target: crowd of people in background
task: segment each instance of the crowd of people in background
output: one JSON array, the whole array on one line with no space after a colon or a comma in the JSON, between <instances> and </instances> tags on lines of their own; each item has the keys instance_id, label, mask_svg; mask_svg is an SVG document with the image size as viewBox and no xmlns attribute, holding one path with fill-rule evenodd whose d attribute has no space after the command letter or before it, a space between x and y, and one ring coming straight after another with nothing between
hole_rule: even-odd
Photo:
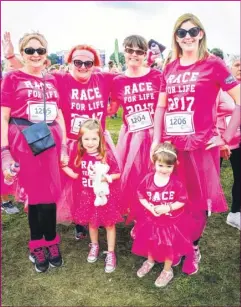
<instances>
[{"instance_id":1,"label":"crowd of people in background","mask_svg":"<svg viewBox=\"0 0 241 307\"><path fill-rule=\"evenodd\" d=\"M2 119L1 148L2 170L1 177L2 193L2 210L10 214L19 213L18 209L8 197L9 193L18 197L19 187L23 189L28 201L27 209L30 232L29 249L29 260L34 263L36 272L46 272L50 266L59 268L64 263L59 247L61 239L56 230L56 224L68 222L75 224L75 239L80 240L90 236L90 250L86 260L90 263L97 261L99 253L98 227L105 227L107 232L107 247L105 263L105 273L112 273L117 267L115 248L116 240L116 225L124 220L133 225L131 236L133 240L132 253L147 258L137 273L138 278L144 277L152 268L156 262L165 264L154 284L158 287L165 287L174 277L173 268L183 261L182 270L187 275L198 273L201 254L199 245L209 217L213 213L226 212L228 207L220 181L220 169L223 159L230 159L234 178L231 209L226 223L240 230L240 55L230 55L226 65L223 54L214 49L209 53L205 28L199 19L192 14L183 14L175 23L172 36L172 49L164 59L162 53L166 48L154 40L148 42L141 35L129 35L123 41L125 65L118 64L111 59L106 67L101 67L100 58L95 48L88 45L77 45L71 48L65 65L52 65L47 57L48 45L44 35L37 33L26 34L19 42L20 59L15 56L9 32L5 32L2 44L8 73L4 74L2 81L1 115ZM47 122L55 141L55 146L34 158L20 131L43 119L43 99L48 106ZM116 147L106 127L106 117L116 118L120 106L122 110L122 123ZM96 192L94 185L99 165L107 165L108 170L101 178L101 182L108 185L107 191ZM11 167L14 162L19 162L20 170L16 177L17 189L4 183L12 178ZM99 204L95 199L98 195L101 199Z\"/></svg>"}]
</instances>

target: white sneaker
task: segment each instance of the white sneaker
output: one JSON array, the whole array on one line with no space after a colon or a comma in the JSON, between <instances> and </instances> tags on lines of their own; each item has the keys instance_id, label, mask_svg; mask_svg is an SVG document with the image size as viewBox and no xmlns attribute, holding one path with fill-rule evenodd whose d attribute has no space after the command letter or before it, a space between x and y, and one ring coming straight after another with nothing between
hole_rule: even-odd
<instances>
[{"instance_id":1,"label":"white sneaker","mask_svg":"<svg viewBox=\"0 0 241 307\"><path fill-rule=\"evenodd\" d=\"M173 274L173 270L171 269L172 270L168 271L163 270L157 279L156 278L155 285L157 287L164 287L172 280L174 276Z\"/></svg>"},{"instance_id":2,"label":"white sneaker","mask_svg":"<svg viewBox=\"0 0 241 307\"><path fill-rule=\"evenodd\" d=\"M240 212L238 212L234 213L230 212L227 217L226 223L231 226L234 227L238 228L240 231Z\"/></svg>"}]
</instances>

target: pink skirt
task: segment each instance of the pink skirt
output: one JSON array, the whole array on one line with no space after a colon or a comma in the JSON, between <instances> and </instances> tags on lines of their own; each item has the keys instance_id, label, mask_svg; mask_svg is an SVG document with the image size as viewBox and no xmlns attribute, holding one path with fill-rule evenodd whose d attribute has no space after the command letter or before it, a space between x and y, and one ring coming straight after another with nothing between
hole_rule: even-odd
<instances>
[{"instance_id":1,"label":"pink skirt","mask_svg":"<svg viewBox=\"0 0 241 307\"><path fill-rule=\"evenodd\" d=\"M163 262L166 260L172 261L177 258L189 254L193 248L192 242L193 238L191 233L192 231L192 227L190 227L190 216L183 211L178 216L174 217L163 216L157 217L153 216L149 212L139 219L134 227L134 235L135 237L132 248L132 253L146 258L150 255L158 262Z\"/></svg>"},{"instance_id":2,"label":"pink skirt","mask_svg":"<svg viewBox=\"0 0 241 307\"><path fill-rule=\"evenodd\" d=\"M72 212L76 210L72 208L75 206L74 200L74 196L73 187L75 180L66 175L62 170L61 173L61 181L62 191L61 196L57 204L57 223L68 224L74 222L74 217L73 219ZM114 160L116 161L120 169L120 161L117 154L115 146L109 132L105 130L104 135L108 152L108 155L112 155ZM75 158L77 149L77 140L69 139L67 144L68 146L68 151L70 159L70 164L72 164ZM120 202L119 206L121 211L122 206Z\"/></svg>"},{"instance_id":3,"label":"pink skirt","mask_svg":"<svg viewBox=\"0 0 241 307\"><path fill-rule=\"evenodd\" d=\"M24 190L28 197L28 201L30 205L56 203L60 196L61 192L59 163L60 159L60 154L62 139L62 132L60 126L56 123L55 125L49 126L50 129L56 144L56 146L47 150L44 152L36 156L33 155L23 135L20 131L27 127L26 126L10 124L8 133L9 143L11 150L12 157L20 164L20 171L18 175L18 183ZM14 196L18 197L18 189L15 190Z\"/></svg>"},{"instance_id":4,"label":"pink skirt","mask_svg":"<svg viewBox=\"0 0 241 307\"><path fill-rule=\"evenodd\" d=\"M91 224L93 228L94 227L104 226L105 227L112 226L118 223L123 221L119 208L120 195L119 194L118 182L113 182L110 186L110 195L107 196L108 200L107 204L103 206L95 206L94 204L95 196L93 191L91 188L78 191L80 185L78 181L73 185L74 195L74 204L71 209L72 209L73 222L76 224L87 225Z\"/></svg>"},{"instance_id":5,"label":"pink skirt","mask_svg":"<svg viewBox=\"0 0 241 307\"><path fill-rule=\"evenodd\" d=\"M182 181L188 192L189 207L192 212L205 210L209 210L213 212L225 212L228 208L228 207L222 188L220 181L220 165L219 148L217 147L208 150L202 148L192 151L178 151L178 159L179 163L176 171L181 181Z\"/></svg>"},{"instance_id":6,"label":"pink skirt","mask_svg":"<svg viewBox=\"0 0 241 307\"><path fill-rule=\"evenodd\" d=\"M128 126L122 125L120 132L118 141L117 146L117 152L121 162L122 167L121 178L121 186L123 197L125 200L125 213L128 213L127 223L135 219L136 213L136 207L139 202L137 198L137 188L144 177L147 174L154 169L150 159L150 148L152 143L153 135L153 129L149 129L136 132L128 132Z\"/></svg>"}]
</instances>

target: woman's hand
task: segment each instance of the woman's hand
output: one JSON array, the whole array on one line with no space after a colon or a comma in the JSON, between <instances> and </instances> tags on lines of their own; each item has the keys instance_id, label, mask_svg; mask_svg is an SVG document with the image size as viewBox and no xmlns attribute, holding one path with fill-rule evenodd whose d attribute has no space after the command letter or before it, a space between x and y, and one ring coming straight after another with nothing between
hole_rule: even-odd
<instances>
[{"instance_id":1,"label":"woman's hand","mask_svg":"<svg viewBox=\"0 0 241 307\"><path fill-rule=\"evenodd\" d=\"M14 55L14 49L11 39L10 32L5 32L2 40L2 44L3 52L5 57L9 57L13 55Z\"/></svg>"},{"instance_id":2,"label":"woman's hand","mask_svg":"<svg viewBox=\"0 0 241 307\"><path fill-rule=\"evenodd\" d=\"M221 146L220 149L220 157L226 160L228 160L230 158L231 152L230 147L227 145L223 145L225 146Z\"/></svg>"},{"instance_id":3,"label":"woman's hand","mask_svg":"<svg viewBox=\"0 0 241 307\"><path fill-rule=\"evenodd\" d=\"M61 158L60 156L61 167L63 167L67 166L69 162L69 158L67 149L67 145L63 144L61 146Z\"/></svg>"}]
</instances>

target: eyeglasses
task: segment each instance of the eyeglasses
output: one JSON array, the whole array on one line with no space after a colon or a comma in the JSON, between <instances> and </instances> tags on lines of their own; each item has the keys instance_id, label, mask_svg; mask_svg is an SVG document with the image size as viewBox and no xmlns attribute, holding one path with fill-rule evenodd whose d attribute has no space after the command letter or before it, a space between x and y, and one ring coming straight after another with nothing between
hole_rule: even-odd
<instances>
[{"instance_id":1,"label":"eyeglasses","mask_svg":"<svg viewBox=\"0 0 241 307\"><path fill-rule=\"evenodd\" d=\"M84 65L85 68L88 69L92 67L94 63L93 61L84 61L84 62L80 60L74 60L73 62L75 67L80 68Z\"/></svg>"},{"instance_id":2,"label":"eyeglasses","mask_svg":"<svg viewBox=\"0 0 241 307\"><path fill-rule=\"evenodd\" d=\"M176 31L176 35L180 38L182 38L186 37L186 36L188 32L191 37L195 37L199 34L201 29L198 27L194 27L192 28L188 30L187 30L180 28Z\"/></svg>"},{"instance_id":3,"label":"eyeglasses","mask_svg":"<svg viewBox=\"0 0 241 307\"><path fill-rule=\"evenodd\" d=\"M31 47L27 48L25 48L24 51L27 55L32 55L36 52L39 54L37 55L42 55L46 54L47 50L44 48L39 48L35 49Z\"/></svg>"},{"instance_id":4,"label":"eyeglasses","mask_svg":"<svg viewBox=\"0 0 241 307\"><path fill-rule=\"evenodd\" d=\"M137 50L130 48L126 47L128 48L125 48L125 52L129 54L133 54L136 53L136 55L144 55L146 52L143 50L137 49Z\"/></svg>"}]
</instances>

